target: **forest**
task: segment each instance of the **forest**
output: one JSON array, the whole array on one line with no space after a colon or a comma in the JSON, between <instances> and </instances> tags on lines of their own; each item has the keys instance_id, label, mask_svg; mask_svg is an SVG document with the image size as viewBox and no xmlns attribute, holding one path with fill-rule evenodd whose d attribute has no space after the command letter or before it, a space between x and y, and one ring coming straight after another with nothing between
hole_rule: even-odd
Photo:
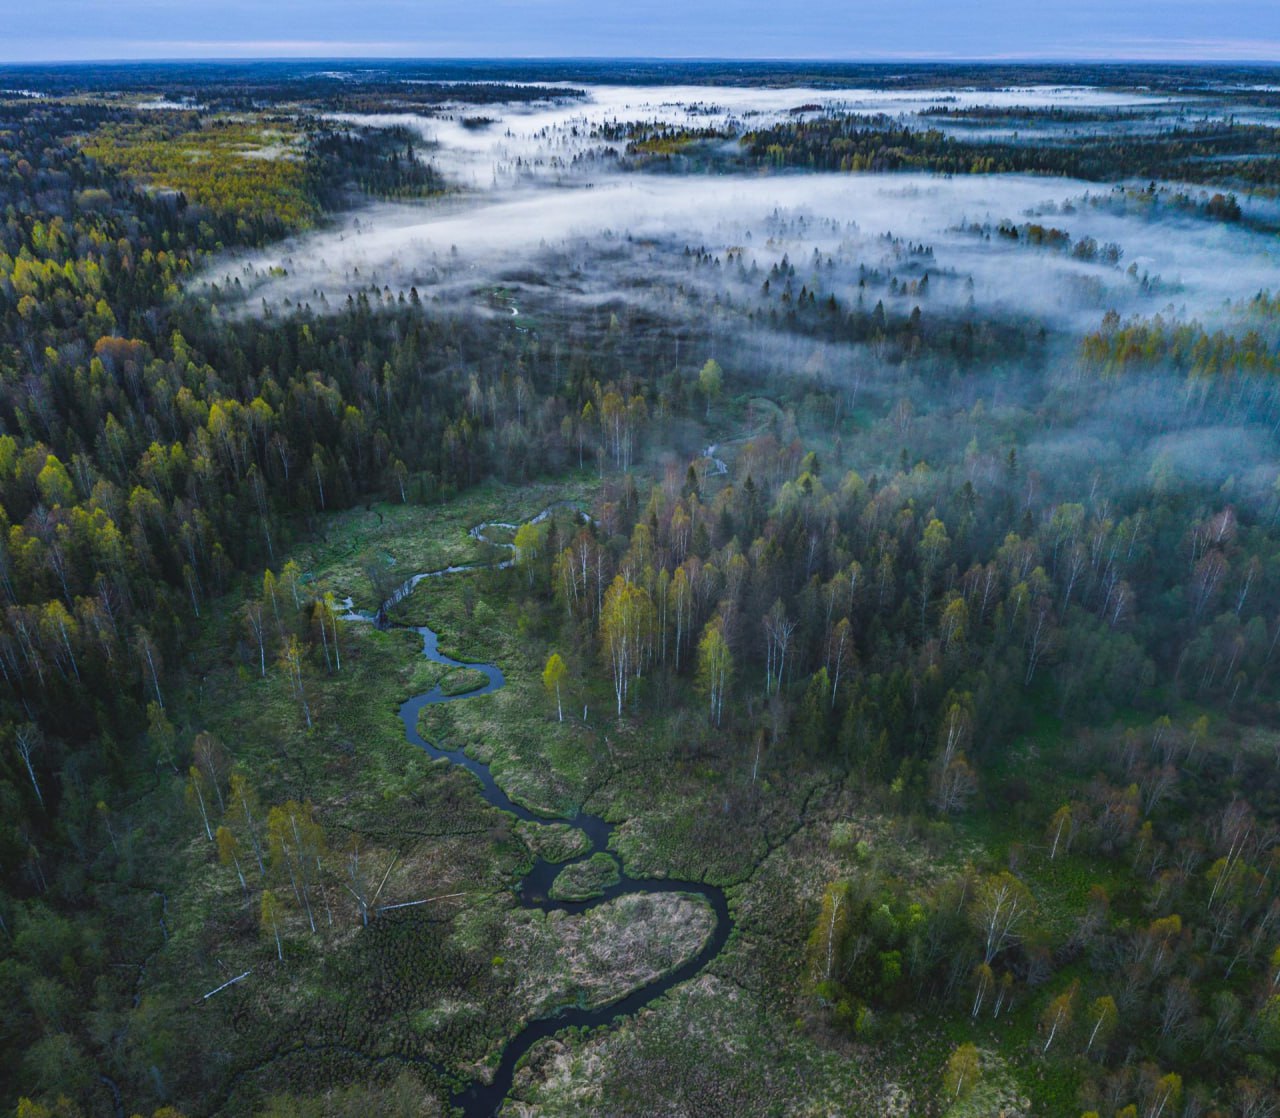
<instances>
[{"instance_id":1,"label":"forest","mask_svg":"<svg viewBox=\"0 0 1280 1118\"><path fill-rule=\"evenodd\" d=\"M744 76L706 65L390 65L358 80L277 63L0 70L0 991L0 1106L23 1118L108 1115L853 1114L1263 1118L1280 1112L1280 287L1275 286L1280 99L1254 71L1112 69L762 66ZM1067 78L1086 100L1056 104Z\"/></svg>"}]
</instances>

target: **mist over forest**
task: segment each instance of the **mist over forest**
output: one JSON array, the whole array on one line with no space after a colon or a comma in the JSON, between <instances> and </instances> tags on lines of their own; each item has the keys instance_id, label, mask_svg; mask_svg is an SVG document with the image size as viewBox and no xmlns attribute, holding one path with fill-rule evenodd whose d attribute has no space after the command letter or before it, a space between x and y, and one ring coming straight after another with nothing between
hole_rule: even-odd
<instances>
[{"instance_id":1,"label":"mist over forest","mask_svg":"<svg viewBox=\"0 0 1280 1118\"><path fill-rule=\"evenodd\" d=\"M543 62L0 66L0 992L0 1106L23 1118L392 1115L864 1115L1265 1118L1280 1110L1280 71L1265 66Z\"/></svg>"},{"instance_id":2,"label":"mist over forest","mask_svg":"<svg viewBox=\"0 0 1280 1118\"><path fill-rule=\"evenodd\" d=\"M377 305L410 292L438 313L516 319L533 330L540 316L637 319L645 330L680 332L700 318L716 360L756 383L809 380L846 396L844 407L891 407L902 398L951 425L953 438L929 438L927 462L955 464L982 424L954 424L955 412L983 400L1033 409L1052 392L1061 400L1055 422L1027 445L1032 462L1064 501L1081 488L1131 496L1154 479L1176 476L1198 490L1221 487L1260 509L1276 499L1276 468L1266 433L1280 418L1269 398L1231 420L1190 397L1171 401L1159 378L1128 377L1115 400L1080 382L1079 339L1101 328L1105 314L1233 330L1250 299L1269 290L1277 274L1280 209L1269 194L1227 197L1217 185L1014 175L761 173L711 162L705 173L680 173L691 149L735 149L746 133L816 118L897 119L906 126L974 138L973 117L986 138L1069 145L1075 136L1190 128L1275 119L1276 109L1234 100L1072 86L888 90L567 85L541 88L542 99L489 103L477 118L464 102L443 102L430 115L341 113L325 118L340 126L409 131L450 190L432 206L378 203L355 208L338 225L260 252L219 257L203 271L204 290L230 314L337 313L358 293ZM927 331L993 320L1034 339L1042 351L1034 369L1003 354L940 385L885 356L883 344L793 328L808 300L834 321L845 315L919 316ZM636 145L637 135L669 137L669 151ZM999 426L981 433L997 441L1009 436Z\"/></svg>"}]
</instances>

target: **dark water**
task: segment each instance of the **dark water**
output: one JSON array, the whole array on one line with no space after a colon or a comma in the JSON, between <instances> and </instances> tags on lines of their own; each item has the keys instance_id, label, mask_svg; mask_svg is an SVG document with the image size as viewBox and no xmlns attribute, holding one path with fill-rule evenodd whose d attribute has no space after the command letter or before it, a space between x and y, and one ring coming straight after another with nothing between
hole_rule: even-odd
<instances>
[{"instance_id":1,"label":"dark water","mask_svg":"<svg viewBox=\"0 0 1280 1118\"><path fill-rule=\"evenodd\" d=\"M557 902L546 898L551 883L564 866L538 859L530 873L519 883L517 894L523 907L579 913L623 894L689 893L704 897L715 913L716 924L705 946L692 958L658 980L609 1005L591 1010L570 1005L553 1016L533 1021L506 1046L491 1086L476 1082L452 1099L471 1118L488 1118L497 1113L511 1086L516 1063L536 1042L565 1028L600 1026L640 1010L674 986L696 975L723 947L733 927L723 890L702 883L664 879L637 879L624 874L598 898L583 902ZM419 715L425 706L468 699L498 690L506 684L501 669L491 664L465 664L439 652L437 634L428 627L418 627L427 660L447 666L471 668L485 674L485 685L460 695L446 695L439 686L406 701L399 709L407 740L430 755L467 768L480 782L482 795L491 805L527 821L545 825L551 821L512 801L494 780L488 766L461 752L441 749L422 738L417 731ZM568 822L589 837L590 849L567 865L586 860L595 852L606 851L614 826L601 818L581 813Z\"/></svg>"}]
</instances>

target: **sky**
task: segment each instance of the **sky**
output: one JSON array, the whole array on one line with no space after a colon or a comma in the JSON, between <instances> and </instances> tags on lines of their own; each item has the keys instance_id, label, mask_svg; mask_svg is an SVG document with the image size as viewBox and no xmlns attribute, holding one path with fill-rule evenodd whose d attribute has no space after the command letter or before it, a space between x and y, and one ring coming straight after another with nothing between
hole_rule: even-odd
<instances>
[{"instance_id":1,"label":"sky","mask_svg":"<svg viewBox=\"0 0 1280 1118\"><path fill-rule=\"evenodd\" d=\"M108 59L257 58L542 58L631 57L875 60L1067 59L1280 61L1280 0L979 0L706 0L189 0L0 0L0 62Z\"/></svg>"}]
</instances>

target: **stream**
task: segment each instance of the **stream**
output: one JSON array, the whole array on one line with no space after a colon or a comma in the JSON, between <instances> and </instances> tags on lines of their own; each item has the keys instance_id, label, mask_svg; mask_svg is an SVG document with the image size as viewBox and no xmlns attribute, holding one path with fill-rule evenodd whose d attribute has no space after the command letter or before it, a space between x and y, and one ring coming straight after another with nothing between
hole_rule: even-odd
<instances>
[{"instance_id":1,"label":"stream","mask_svg":"<svg viewBox=\"0 0 1280 1118\"><path fill-rule=\"evenodd\" d=\"M588 837L589 850L565 863L552 863L537 857L533 868L516 886L516 895L523 908L580 913L624 894L683 893L703 897L715 914L715 927L698 953L665 975L598 1009L569 1004L550 1016L533 1020L506 1045L490 1085L475 1081L451 1100L470 1118L490 1118L498 1112L512 1084L516 1063L534 1044L568 1027L601 1027L638 1011L677 985L695 976L721 951L733 929L724 890L704 883L660 878L634 878L624 872L617 883L606 888L601 896L578 902L548 900L549 887L561 870L607 850L615 825L597 816L580 814L567 821ZM485 684L462 694L446 695L440 684L403 702L399 710L407 741L433 757L464 767L478 779L483 798L493 807L535 824L546 825L565 821L541 816L512 801L496 782L488 766L458 750L445 750L424 739L417 730L420 713L428 705L461 701L500 690L506 681L498 665L461 662L440 652L438 634L426 626L410 627L423 638L423 655L434 664L477 670L485 676ZM387 610L405 597L423 579L482 568L478 563L417 575L407 581L379 609L376 618L354 612L348 599L347 619L373 621L385 627ZM494 524L477 525L470 534L485 543L485 528L514 526ZM534 521L544 520L553 510L548 507ZM497 565L510 566L511 559Z\"/></svg>"}]
</instances>

